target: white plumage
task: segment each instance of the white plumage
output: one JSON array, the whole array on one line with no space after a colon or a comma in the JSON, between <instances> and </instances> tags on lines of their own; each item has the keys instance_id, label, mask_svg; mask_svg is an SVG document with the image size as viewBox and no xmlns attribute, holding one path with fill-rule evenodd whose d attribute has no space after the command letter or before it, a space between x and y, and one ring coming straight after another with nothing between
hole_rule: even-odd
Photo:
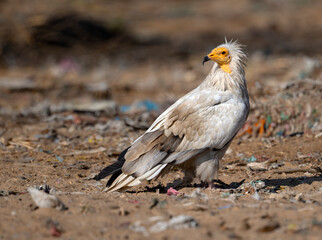
<instances>
[{"instance_id":1,"label":"white plumage","mask_svg":"<svg viewBox=\"0 0 322 240\"><path fill-rule=\"evenodd\" d=\"M189 181L196 176L202 181L208 182L212 186L213 178L218 176L219 161L224 155L232 140L246 120L249 110L249 101L245 76L246 56L237 42L227 42L214 49L204 58L204 62L212 59L215 63L208 76L198 87L181 98L160 115L146 132L131 145L119 158L118 162L106 168L98 175L97 180L113 173L113 175L109 182L106 191L110 192L123 188L137 185L146 180L150 180L156 177L163 171L167 171L174 165L179 165L186 173L185 181Z\"/></svg>"}]
</instances>

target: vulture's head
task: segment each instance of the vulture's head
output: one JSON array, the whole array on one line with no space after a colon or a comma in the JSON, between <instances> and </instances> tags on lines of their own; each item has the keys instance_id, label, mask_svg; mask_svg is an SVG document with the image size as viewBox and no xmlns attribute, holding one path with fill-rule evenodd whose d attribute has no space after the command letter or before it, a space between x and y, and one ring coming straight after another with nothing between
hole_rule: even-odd
<instances>
[{"instance_id":1,"label":"vulture's head","mask_svg":"<svg viewBox=\"0 0 322 240\"><path fill-rule=\"evenodd\" d=\"M203 61L203 65L206 62L211 60L215 62L220 66L222 70L228 73L232 73L232 69L236 66L240 67L243 69L246 63L247 58L245 54L242 50L242 46L236 42L229 42L225 41L227 42L221 45L220 45L212 50L208 55L204 57Z\"/></svg>"}]
</instances>

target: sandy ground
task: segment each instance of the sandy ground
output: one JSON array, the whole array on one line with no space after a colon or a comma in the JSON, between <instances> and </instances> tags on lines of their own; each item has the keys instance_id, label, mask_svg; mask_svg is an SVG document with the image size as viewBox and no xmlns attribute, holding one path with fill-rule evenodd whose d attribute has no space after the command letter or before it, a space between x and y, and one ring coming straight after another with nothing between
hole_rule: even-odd
<instances>
[{"instance_id":1,"label":"sandy ground","mask_svg":"<svg viewBox=\"0 0 322 240\"><path fill-rule=\"evenodd\" d=\"M36 8L19 1L0 1L2 18L0 25L0 66L0 239L144 239L321 239L322 229L322 125L322 97L321 3L317 1L264 1L258 4L252 1L200 2L167 1L154 5L146 1L138 1L137 7L128 9L129 1L118 2L60 1L50 6L44 1L34 1ZM173 195L167 193L173 182L182 177L182 173L176 169L164 177L130 189L126 192L110 194L103 192L107 179L96 181L92 179L99 171L116 160L118 154L140 136L159 114L178 98L198 85L210 69L210 64L201 66L202 57L211 49L223 41L224 37L237 39L246 46L249 58L246 74L251 101L251 112L246 124L235 139L221 163L220 174L213 190L203 188L198 181L175 189L180 193ZM54 16L71 12L88 19L98 19L102 24L110 23L117 32L108 42L79 37L87 33L84 29L75 30L73 39L57 34L57 27L45 21ZM51 194L57 196L68 209L38 208L27 189L31 187L36 188L45 185L52 189ZM48 43L48 39L63 43L72 45L62 47Z\"/></svg>"}]
</instances>

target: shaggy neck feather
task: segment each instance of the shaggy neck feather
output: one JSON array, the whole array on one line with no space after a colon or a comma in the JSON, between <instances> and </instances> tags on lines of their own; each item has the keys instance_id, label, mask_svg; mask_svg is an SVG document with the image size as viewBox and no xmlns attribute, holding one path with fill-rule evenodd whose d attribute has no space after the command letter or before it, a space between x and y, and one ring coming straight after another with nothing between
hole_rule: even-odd
<instances>
[{"instance_id":1,"label":"shaggy neck feather","mask_svg":"<svg viewBox=\"0 0 322 240\"><path fill-rule=\"evenodd\" d=\"M228 73L222 70L220 66L215 62L214 65L209 74L200 86L202 88L214 88L219 91L230 91L244 99L248 98L247 86L245 76L245 63L246 59L235 56L231 62L230 62L229 66L232 72Z\"/></svg>"}]
</instances>

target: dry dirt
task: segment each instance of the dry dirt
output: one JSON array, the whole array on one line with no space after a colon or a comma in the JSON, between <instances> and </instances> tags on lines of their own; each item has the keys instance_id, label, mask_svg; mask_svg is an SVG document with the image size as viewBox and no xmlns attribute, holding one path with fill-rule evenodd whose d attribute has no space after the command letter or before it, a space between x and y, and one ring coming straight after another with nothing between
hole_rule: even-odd
<instances>
[{"instance_id":1,"label":"dry dirt","mask_svg":"<svg viewBox=\"0 0 322 240\"><path fill-rule=\"evenodd\" d=\"M1 1L0 48L0 239L144 239L321 239L322 233L322 74L321 61L322 21L320 1L215 1L164 1L152 4L148 1L137 1L134 8L132 1L59 1L54 2L35 1ZM211 49L223 41L224 37L237 39L246 46L249 58L246 74L251 100L251 112L246 125L235 139L221 163L220 174L213 190L203 188L198 181L178 188L179 194L170 196L167 192L171 183L182 177L182 173L176 169L164 177L120 193L103 193L107 179L96 181L92 179L99 171L116 160L119 153L144 132L157 116L173 102L200 83L212 66L201 66L202 57ZM28 192L27 188L47 185L69 209L62 211L52 208L38 208ZM97 34L95 39L90 38L84 25L76 25L83 19L92 22L103 35ZM190 216L184 224L173 224L163 231L161 226L181 215ZM62 25L58 26L47 20L62 15L67 16ZM67 25L74 36L56 29ZM100 29L108 23L113 26L113 33ZM101 37L110 37L106 43Z\"/></svg>"}]
</instances>

